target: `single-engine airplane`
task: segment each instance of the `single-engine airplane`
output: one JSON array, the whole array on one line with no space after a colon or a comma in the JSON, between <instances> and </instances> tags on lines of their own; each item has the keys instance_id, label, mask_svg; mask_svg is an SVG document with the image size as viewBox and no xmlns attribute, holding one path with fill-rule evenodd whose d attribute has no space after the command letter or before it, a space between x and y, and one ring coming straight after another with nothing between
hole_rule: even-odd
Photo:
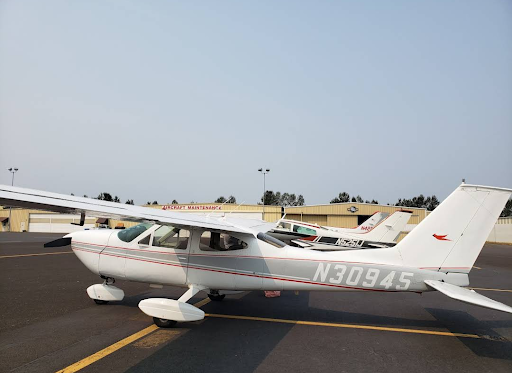
<instances>
[{"instance_id":1,"label":"single-engine airplane","mask_svg":"<svg viewBox=\"0 0 512 373\"><path fill-rule=\"evenodd\" d=\"M399 235L405 228L413 212L401 210L388 215L377 224L366 230L359 227L351 229L334 229L312 224L291 220L281 219L275 228L268 233L274 237L290 243L294 246L298 246L306 249L332 251L337 250L346 250L366 248L381 248L394 246ZM378 213L374 215L379 215L384 213Z\"/></svg>"},{"instance_id":2,"label":"single-engine airplane","mask_svg":"<svg viewBox=\"0 0 512 373\"><path fill-rule=\"evenodd\" d=\"M54 246L70 244L77 257L92 271L105 279L103 283L90 286L87 290L88 295L98 303L123 300L124 292L112 284L116 278L153 284L180 286L188 289L179 299L153 298L142 300L138 307L161 327L171 327L178 321L196 321L204 318L203 311L186 302L199 292L204 290L212 300L222 300L226 292L258 290L422 292L435 290L460 301L512 314L512 307L492 300L464 287L469 285L469 273L512 190L493 187L462 184L397 245L389 248L326 252L307 250L288 246L265 233L276 225L260 221L196 216L148 208L0 185L0 205L16 206L71 213L80 213L84 222L86 213L92 216L138 221L142 223L126 230L92 230L75 232L48 244Z\"/></svg>"}]
</instances>

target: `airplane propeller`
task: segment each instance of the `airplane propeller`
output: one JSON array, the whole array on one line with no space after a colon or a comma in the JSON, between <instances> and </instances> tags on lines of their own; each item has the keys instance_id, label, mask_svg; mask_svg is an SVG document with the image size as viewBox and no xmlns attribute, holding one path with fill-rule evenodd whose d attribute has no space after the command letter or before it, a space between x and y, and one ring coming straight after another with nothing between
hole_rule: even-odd
<instances>
[{"instance_id":1,"label":"airplane propeller","mask_svg":"<svg viewBox=\"0 0 512 373\"><path fill-rule=\"evenodd\" d=\"M64 237L45 243L44 246L45 248L52 247L60 247L67 246L71 244L71 237Z\"/></svg>"}]
</instances>

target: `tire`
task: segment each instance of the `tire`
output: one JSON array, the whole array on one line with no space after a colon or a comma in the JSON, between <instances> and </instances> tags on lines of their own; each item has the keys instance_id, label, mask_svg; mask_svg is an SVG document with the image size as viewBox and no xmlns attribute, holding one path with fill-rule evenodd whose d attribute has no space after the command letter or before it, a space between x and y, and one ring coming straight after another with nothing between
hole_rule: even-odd
<instances>
[{"instance_id":1,"label":"tire","mask_svg":"<svg viewBox=\"0 0 512 373\"><path fill-rule=\"evenodd\" d=\"M225 298L225 294L208 294L208 297L213 301L221 301Z\"/></svg>"},{"instance_id":2,"label":"tire","mask_svg":"<svg viewBox=\"0 0 512 373\"><path fill-rule=\"evenodd\" d=\"M170 328L175 326L177 322L178 321L164 319L153 317L153 320L156 325L161 328Z\"/></svg>"},{"instance_id":3,"label":"tire","mask_svg":"<svg viewBox=\"0 0 512 373\"><path fill-rule=\"evenodd\" d=\"M99 305L104 305L109 303L110 302L98 299L94 299L94 302Z\"/></svg>"}]
</instances>

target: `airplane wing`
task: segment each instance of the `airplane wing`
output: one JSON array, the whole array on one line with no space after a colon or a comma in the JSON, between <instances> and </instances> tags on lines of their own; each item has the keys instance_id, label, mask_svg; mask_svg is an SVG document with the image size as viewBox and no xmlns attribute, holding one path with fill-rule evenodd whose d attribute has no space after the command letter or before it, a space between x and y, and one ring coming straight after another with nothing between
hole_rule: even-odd
<instances>
[{"instance_id":1,"label":"airplane wing","mask_svg":"<svg viewBox=\"0 0 512 373\"><path fill-rule=\"evenodd\" d=\"M444 282L442 282L435 280L423 280L427 285L437 290L451 298L467 303L487 308L501 311L509 313L512 313L512 307L506 305L502 303L493 300L475 292L475 291Z\"/></svg>"},{"instance_id":2,"label":"airplane wing","mask_svg":"<svg viewBox=\"0 0 512 373\"><path fill-rule=\"evenodd\" d=\"M138 222L152 222L162 225L170 225L178 227L197 227L224 231L229 232L250 234L256 236L260 231L257 224L245 224L239 222L235 224L227 219L220 219L216 217L209 217L131 205L79 197L9 186L0 185L0 205L5 206L19 207L71 214L84 214L88 216Z\"/></svg>"}]
</instances>

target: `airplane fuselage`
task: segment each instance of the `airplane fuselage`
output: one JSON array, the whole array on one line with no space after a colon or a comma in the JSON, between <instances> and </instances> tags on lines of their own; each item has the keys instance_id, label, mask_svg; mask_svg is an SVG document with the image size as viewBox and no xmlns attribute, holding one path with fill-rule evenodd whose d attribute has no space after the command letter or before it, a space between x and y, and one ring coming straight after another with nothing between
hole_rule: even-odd
<instances>
[{"instance_id":1,"label":"airplane fuselage","mask_svg":"<svg viewBox=\"0 0 512 373\"><path fill-rule=\"evenodd\" d=\"M72 233L72 249L81 261L93 272L105 277L155 284L179 286L200 285L216 290L293 290L316 291L382 291L393 292L402 291L417 292L430 291L423 281L428 279L444 281L463 286L468 286L468 277L466 273L445 273L433 268L427 269L405 267L400 265L400 259L384 249L353 250L349 252L322 252L306 250L289 246L277 247L258 238L247 236L241 237L247 245L237 250L206 250L199 244L203 230L192 228L186 247L180 248L163 248L140 243L144 237L155 232L159 226L155 225L129 243L119 239L117 230L95 230Z\"/></svg>"}]
</instances>

